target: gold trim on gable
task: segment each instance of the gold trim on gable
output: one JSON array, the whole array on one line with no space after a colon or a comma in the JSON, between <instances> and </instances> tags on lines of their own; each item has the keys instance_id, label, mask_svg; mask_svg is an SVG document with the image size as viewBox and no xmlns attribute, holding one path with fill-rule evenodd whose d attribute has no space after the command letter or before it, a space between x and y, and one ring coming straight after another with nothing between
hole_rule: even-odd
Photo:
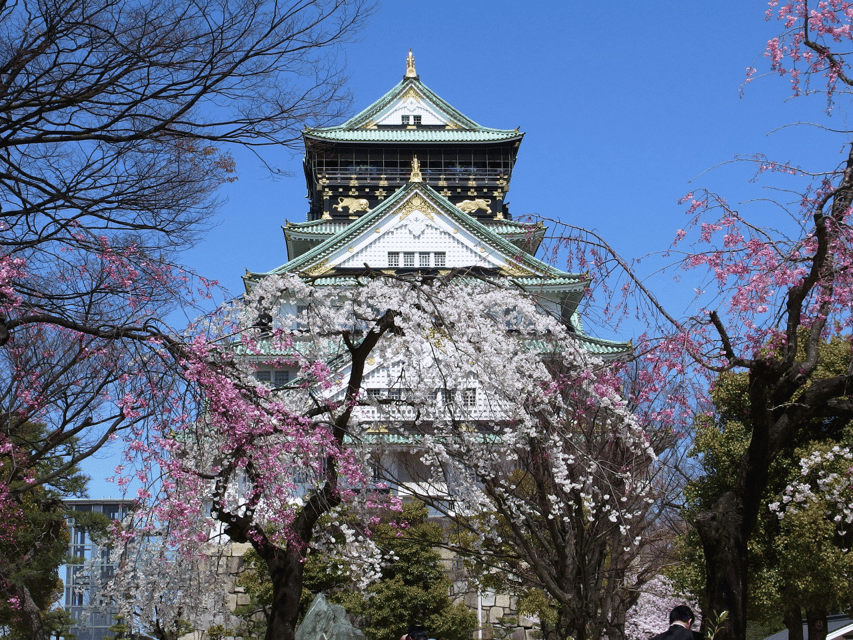
<instances>
[{"instance_id":1,"label":"gold trim on gable","mask_svg":"<svg viewBox=\"0 0 853 640\"><path fill-rule=\"evenodd\" d=\"M532 275L537 275L535 272L521 265L511 258L507 258L505 265L500 269L504 274L517 277Z\"/></svg>"},{"instance_id":2,"label":"gold trim on gable","mask_svg":"<svg viewBox=\"0 0 853 640\"><path fill-rule=\"evenodd\" d=\"M420 102L423 100L423 96L417 91L412 87L410 87L399 96L398 101L402 102L410 98L414 98L416 101Z\"/></svg>"},{"instance_id":3,"label":"gold trim on gable","mask_svg":"<svg viewBox=\"0 0 853 640\"><path fill-rule=\"evenodd\" d=\"M309 276L318 276L323 274L331 270L331 265L329 265L328 259L325 258L320 261L314 265L302 272Z\"/></svg>"},{"instance_id":4,"label":"gold trim on gable","mask_svg":"<svg viewBox=\"0 0 853 640\"><path fill-rule=\"evenodd\" d=\"M399 210L401 222L415 210L420 210L428 218L433 221L435 221L433 214L434 206L427 200L417 193L416 193L403 204Z\"/></svg>"}]
</instances>

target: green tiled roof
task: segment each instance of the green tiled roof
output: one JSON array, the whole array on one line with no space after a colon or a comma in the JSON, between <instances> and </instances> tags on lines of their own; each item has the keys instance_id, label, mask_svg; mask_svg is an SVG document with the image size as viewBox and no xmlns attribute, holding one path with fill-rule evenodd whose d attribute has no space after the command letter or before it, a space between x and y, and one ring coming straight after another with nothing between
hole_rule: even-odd
<instances>
[{"instance_id":1,"label":"green tiled roof","mask_svg":"<svg viewBox=\"0 0 853 640\"><path fill-rule=\"evenodd\" d=\"M320 219L311 221L296 223L289 223L283 228L285 234L292 233L308 236L331 236L345 229L351 222L351 220L339 220Z\"/></svg>"},{"instance_id":2,"label":"green tiled roof","mask_svg":"<svg viewBox=\"0 0 853 640\"><path fill-rule=\"evenodd\" d=\"M437 207L475 237L493 247L496 251L510 260L514 259L515 265L533 273L520 276L521 280L527 280L529 285L576 288L580 289L588 282L586 275L563 272L523 251L474 218L462 212L427 184L410 182L399 189L380 205L351 223L342 230L298 257L267 273L248 273L243 280L252 281L267 275L286 273L301 272L347 244L367 230L413 192L417 190Z\"/></svg>"},{"instance_id":3,"label":"green tiled roof","mask_svg":"<svg viewBox=\"0 0 853 640\"><path fill-rule=\"evenodd\" d=\"M481 126L457 110L427 87L416 77L406 77L378 100L339 126L320 128L306 128L302 134L307 138L342 141L373 142L453 143L501 141L522 138L524 134L518 130L496 129ZM406 128L378 129L373 121L382 111L410 89L416 90L432 107L452 123L452 128Z\"/></svg>"},{"instance_id":4,"label":"green tiled roof","mask_svg":"<svg viewBox=\"0 0 853 640\"><path fill-rule=\"evenodd\" d=\"M522 137L519 132L512 130L477 130L473 131L453 129L369 129L347 130L336 128L306 130L303 135L326 140L365 142L411 142L434 143L471 142L485 142L507 140Z\"/></svg>"}]
</instances>

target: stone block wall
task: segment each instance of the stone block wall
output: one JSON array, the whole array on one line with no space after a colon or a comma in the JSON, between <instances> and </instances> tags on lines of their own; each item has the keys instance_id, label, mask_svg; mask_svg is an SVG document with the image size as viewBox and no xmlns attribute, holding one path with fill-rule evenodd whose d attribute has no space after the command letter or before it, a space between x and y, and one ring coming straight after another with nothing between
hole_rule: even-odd
<instances>
[{"instance_id":1,"label":"stone block wall","mask_svg":"<svg viewBox=\"0 0 853 640\"><path fill-rule=\"evenodd\" d=\"M445 568L445 572L451 580L451 597L454 602L462 602L476 614L479 610L480 628L475 632L474 640L540 640L539 622L537 618L518 615L516 598L511 596L488 590L481 592L472 590L464 570L464 563L447 550L440 550Z\"/></svg>"}]
</instances>

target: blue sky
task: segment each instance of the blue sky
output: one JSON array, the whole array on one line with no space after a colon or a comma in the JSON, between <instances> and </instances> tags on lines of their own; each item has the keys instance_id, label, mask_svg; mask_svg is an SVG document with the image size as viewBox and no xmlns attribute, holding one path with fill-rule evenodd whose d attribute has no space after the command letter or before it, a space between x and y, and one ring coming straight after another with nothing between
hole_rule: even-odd
<instances>
[{"instance_id":1,"label":"blue sky","mask_svg":"<svg viewBox=\"0 0 853 640\"><path fill-rule=\"evenodd\" d=\"M780 23L764 21L765 1L745 0L583 3L574 1L385 0L357 41L343 47L354 98L353 113L364 108L402 79L407 51L412 47L421 81L482 126L521 129L525 134L508 196L513 215L536 214L597 229L624 257L639 257L667 247L684 221L684 209L676 200L695 187L706 187L725 195L744 212L761 206L743 201L768 195L750 181L753 170L745 165L728 165L703 173L739 154L764 153L776 160L792 161L814 169L829 169L841 162L844 141L810 126L777 128L799 121L827 122L821 97L790 100L788 79L762 76L739 91L749 65L767 71L763 51L767 40L780 32ZM266 161L292 173L292 177L273 180L251 155L236 151L238 181L223 188L224 204L208 237L183 259L201 274L218 280L233 293L241 293L244 270L268 271L287 259L281 227L286 220L303 221L308 210L300 156L285 150L263 150ZM681 310L689 303L665 280L657 279L658 292ZM99 482L100 468L90 465L93 498L115 494L115 487ZM845 126L844 114L837 110L828 122L837 129Z\"/></svg>"},{"instance_id":2,"label":"blue sky","mask_svg":"<svg viewBox=\"0 0 853 640\"><path fill-rule=\"evenodd\" d=\"M777 159L834 166L840 159L841 143L802 126L767 135L781 125L802 120L824 119L821 98L788 100L788 80L777 76L759 78L738 94L748 65L765 71L764 44L779 31L779 22L763 20L767 3L759 0L641 3L518 2L469 0L421 2L387 0L371 19L360 40L344 47L354 100L353 113L364 108L402 79L407 51L412 47L421 80L462 112L484 126L520 129L526 133L508 196L514 216L531 213L595 227L626 256L639 256L667 246L684 219L676 200L696 186L707 186L736 200L757 194L747 166L723 168L691 181L710 168L737 155L763 152ZM215 278L233 292L240 292L243 270L266 271L285 262L285 248L280 229L285 220L304 221L307 207L300 157L285 150L265 149L264 157L293 176L273 181L250 155L236 152L239 180L223 189L227 201L218 215L218 226L185 260L202 273ZM840 115L835 113L832 124L840 126Z\"/></svg>"}]
</instances>

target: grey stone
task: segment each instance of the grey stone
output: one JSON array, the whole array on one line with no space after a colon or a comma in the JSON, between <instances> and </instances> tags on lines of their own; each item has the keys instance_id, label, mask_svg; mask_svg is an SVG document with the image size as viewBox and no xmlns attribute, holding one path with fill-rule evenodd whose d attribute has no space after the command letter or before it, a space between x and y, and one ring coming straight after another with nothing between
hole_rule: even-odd
<instances>
[{"instance_id":1,"label":"grey stone","mask_svg":"<svg viewBox=\"0 0 853 640\"><path fill-rule=\"evenodd\" d=\"M525 629L521 628L517 628L512 634L512 640L527 640L527 635Z\"/></svg>"},{"instance_id":2,"label":"grey stone","mask_svg":"<svg viewBox=\"0 0 853 640\"><path fill-rule=\"evenodd\" d=\"M509 596L505 595L497 595L495 598L495 602L496 606L499 606L505 608L510 608L510 600Z\"/></svg>"},{"instance_id":3,"label":"grey stone","mask_svg":"<svg viewBox=\"0 0 853 640\"><path fill-rule=\"evenodd\" d=\"M339 605L330 605L322 593L315 597L302 623L296 630L295 640L364 640L364 633L353 626L346 617L346 613L343 607Z\"/></svg>"},{"instance_id":4,"label":"grey stone","mask_svg":"<svg viewBox=\"0 0 853 640\"><path fill-rule=\"evenodd\" d=\"M518 624L523 627L528 628L532 628L538 624L538 618L534 618L522 615L518 616Z\"/></svg>"},{"instance_id":5,"label":"grey stone","mask_svg":"<svg viewBox=\"0 0 853 640\"><path fill-rule=\"evenodd\" d=\"M474 592L469 592L464 595L463 600L466 606L472 609L476 610L478 605L478 594Z\"/></svg>"},{"instance_id":6,"label":"grey stone","mask_svg":"<svg viewBox=\"0 0 853 640\"><path fill-rule=\"evenodd\" d=\"M484 591L482 594L482 607L490 607L495 605L495 592L491 591Z\"/></svg>"}]
</instances>

